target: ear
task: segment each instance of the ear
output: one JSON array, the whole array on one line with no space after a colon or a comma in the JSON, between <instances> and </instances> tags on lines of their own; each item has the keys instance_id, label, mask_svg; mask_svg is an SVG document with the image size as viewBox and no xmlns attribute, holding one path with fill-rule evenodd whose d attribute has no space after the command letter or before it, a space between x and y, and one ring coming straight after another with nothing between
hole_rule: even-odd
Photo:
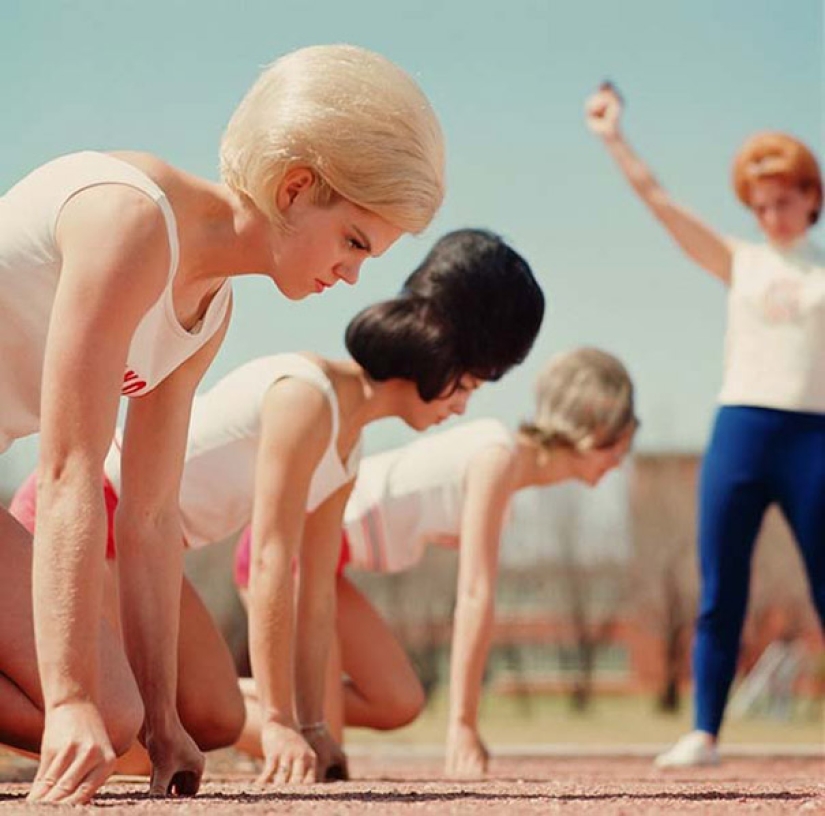
<instances>
[{"instance_id":1,"label":"ear","mask_svg":"<svg viewBox=\"0 0 825 816\"><path fill-rule=\"evenodd\" d=\"M285 212L296 200L302 194L306 193L314 186L316 179L314 171L306 166L296 166L289 169L282 178L277 188L276 195L276 206L280 212Z\"/></svg>"},{"instance_id":2,"label":"ear","mask_svg":"<svg viewBox=\"0 0 825 816\"><path fill-rule=\"evenodd\" d=\"M808 191L809 193L809 220L812 225L816 223L818 219L818 216L822 208L822 191L817 189L812 189Z\"/></svg>"}]
</instances>

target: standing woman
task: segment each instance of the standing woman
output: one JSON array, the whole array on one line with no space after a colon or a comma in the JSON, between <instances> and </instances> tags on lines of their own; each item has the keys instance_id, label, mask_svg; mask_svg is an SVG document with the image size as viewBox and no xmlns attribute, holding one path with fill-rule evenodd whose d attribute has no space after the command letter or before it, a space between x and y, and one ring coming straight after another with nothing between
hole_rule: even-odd
<instances>
[{"instance_id":1,"label":"standing woman","mask_svg":"<svg viewBox=\"0 0 825 816\"><path fill-rule=\"evenodd\" d=\"M289 54L264 71L230 120L221 148L222 184L196 178L147 154L86 152L61 157L32 172L0 199L0 451L27 434L41 431L38 488L41 515L34 542L5 510L0 511L0 557L4 563L0 639L0 741L42 756L30 798L38 802L87 802L111 772L115 756L130 747L140 729L153 764L152 793L196 792L204 758L181 724L175 706L178 621L182 570L177 498L192 394L225 334L231 303L230 277L264 273L288 299L299 299L342 280L354 284L364 258L382 254L404 231L419 232L430 222L443 197L443 148L438 122L415 81L384 58L352 46L316 46ZM124 435L121 503L117 522L123 646L101 617L106 519L100 476L122 394L131 397Z\"/></svg>"},{"instance_id":2,"label":"standing woman","mask_svg":"<svg viewBox=\"0 0 825 816\"><path fill-rule=\"evenodd\" d=\"M805 145L784 133L762 132L748 139L734 158L733 184L740 201L752 211L766 242L755 244L726 238L673 202L625 140L620 129L622 99L608 83L587 102L587 120L640 198L688 256L729 288L724 379L713 434L703 462L699 494L699 550L701 593L693 656L695 728L656 760L661 767L718 763L717 739L736 667L747 600L753 548L764 513L773 502L779 506L792 529L801 552L816 610L825 624L825 390L825 253L807 236L822 208L822 181L817 161Z\"/></svg>"},{"instance_id":3,"label":"standing woman","mask_svg":"<svg viewBox=\"0 0 825 816\"><path fill-rule=\"evenodd\" d=\"M450 703L445 770L452 777L477 777L486 773L488 753L479 733L478 714L484 673L492 633L501 533L513 494L524 488L555 484L574 479L595 487L604 475L622 462L630 447L637 424L633 404L633 385L623 365L614 357L598 349L584 348L558 355L544 369L537 382L535 416L514 434L496 419L479 419L364 459L346 509L343 552L338 564L336 629L341 662L328 690L327 713L341 718L341 725L387 730L404 726L417 716L424 704L424 691L401 645L373 606L342 571L347 565L355 570L389 573L407 570L419 562L430 543L459 549L459 569L451 661ZM241 747L256 755L262 749L251 702ZM247 586L249 536L240 540L236 556L236 579L241 587Z\"/></svg>"}]
</instances>

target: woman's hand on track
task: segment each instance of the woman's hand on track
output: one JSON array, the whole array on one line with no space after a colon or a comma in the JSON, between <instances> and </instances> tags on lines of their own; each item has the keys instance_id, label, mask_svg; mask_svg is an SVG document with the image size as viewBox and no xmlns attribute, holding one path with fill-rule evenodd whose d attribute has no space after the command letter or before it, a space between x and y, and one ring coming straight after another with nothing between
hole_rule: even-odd
<instances>
[{"instance_id":1,"label":"woman's hand on track","mask_svg":"<svg viewBox=\"0 0 825 816\"><path fill-rule=\"evenodd\" d=\"M345 781L349 779L348 765L346 756L341 747L325 727L305 731L305 736L314 750L318 758L316 773L316 779L320 782Z\"/></svg>"},{"instance_id":2,"label":"woman's hand on track","mask_svg":"<svg viewBox=\"0 0 825 816\"><path fill-rule=\"evenodd\" d=\"M317 755L307 740L294 728L280 723L266 722L263 727L261 736L264 759L263 769L257 780L258 784L290 785L295 784L308 784L316 781Z\"/></svg>"},{"instance_id":3,"label":"woman's hand on track","mask_svg":"<svg viewBox=\"0 0 825 816\"><path fill-rule=\"evenodd\" d=\"M457 724L449 727L447 742L445 771L448 777L458 779L479 779L486 775L489 758L489 753L477 730L467 725Z\"/></svg>"},{"instance_id":4,"label":"woman's hand on track","mask_svg":"<svg viewBox=\"0 0 825 816\"><path fill-rule=\"evenodd\" d=\"M98 788L102 786L113 771L116 758L99 710L89 702L62 704L46 714L39 767L27 801L54 804L85 804L89 802Z\"/></svg>"},{"instance_id":5,"label":"woman's hand on track","mask_svg":"<svg viewBox=\"0 0 825 816\"><path fill-rule=\"evenodd\" d=\"M147 736L146 747L152 762L152 769L150 781L150 796L162 797L167 796L193 796L198 792L204 768L205 758L194 741L179 723L168 735L161 739Z\"/></svg>"}]
</instances>

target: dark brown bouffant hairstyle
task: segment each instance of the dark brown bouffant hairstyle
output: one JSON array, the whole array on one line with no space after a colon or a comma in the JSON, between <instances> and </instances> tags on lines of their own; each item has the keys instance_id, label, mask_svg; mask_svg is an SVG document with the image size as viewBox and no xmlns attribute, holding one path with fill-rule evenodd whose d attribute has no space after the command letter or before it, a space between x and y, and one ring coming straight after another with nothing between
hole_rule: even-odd
<instances>
[{"instance_id":1,"label":"dark brown bouffant hairstyle","mask_svg":"<svg viewBox=\"0 0 825 816\"><path fill-rule=\"evenodd\" d=\"M544 296L527 262L498 236L485 230L463 229L449 233L440 239L405 283L398 297L370 306L355 316L346 329L346 346L353 359L377 382L399 377L415 382L420 396L428 402L455 387L462 376L469 375L488 381L496 380L526 357L540 328L544 311Z\"/></svg>"}]
</instances>

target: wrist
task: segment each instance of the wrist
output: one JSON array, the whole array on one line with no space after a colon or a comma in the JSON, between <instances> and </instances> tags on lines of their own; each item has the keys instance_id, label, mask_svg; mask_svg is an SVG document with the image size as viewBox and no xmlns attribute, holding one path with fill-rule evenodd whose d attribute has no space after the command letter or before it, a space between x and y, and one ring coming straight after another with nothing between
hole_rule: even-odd
<instances>
[{"instance_id":1,"label":"wrist","mask_svg":"<svg viewBox=\"0 0 825 816\"><path fill-rule=\"evenodd\" d=\"M49 700L44 701L44 714L47 715L61 709L98 708L89 695L78 693L79 694L64 695L59 698L49 701Z\"/></svg>"},{"instance_id":2,"label":"wrist","mask_svg":"<svg viewBox=\"0 0 825 816\"><path fill-rule=\"evenodd\" d=\"M476 730L477 726L477 717L467 712L457 715L451 715L448 720L448 726L449 730L466 729Z\"/></svg>"},{"instance_id":3,"label":"wrist","mask_svg":"<svg viewBox=\"0 0 825 816\"><path fill-rule=\"evenodd\" d=\"M166 737L180 730L182 727L176 708L166 708L149 712L147 709L143 726L143 730L144 738L147 742L155 740L162 741Z\"/></svg>"},{"instance_id":4,"label":"wrist","mask_svg":"<svg viewBox=\"0 0 825 816\"><path fill-rule=\"evenodd\" d=\"M295 718L291 712L287 712L277 707L262 710L262 725L277 725L289 728L295 730L299 730L298 724Z\"/></svg>"}]
</instances>

